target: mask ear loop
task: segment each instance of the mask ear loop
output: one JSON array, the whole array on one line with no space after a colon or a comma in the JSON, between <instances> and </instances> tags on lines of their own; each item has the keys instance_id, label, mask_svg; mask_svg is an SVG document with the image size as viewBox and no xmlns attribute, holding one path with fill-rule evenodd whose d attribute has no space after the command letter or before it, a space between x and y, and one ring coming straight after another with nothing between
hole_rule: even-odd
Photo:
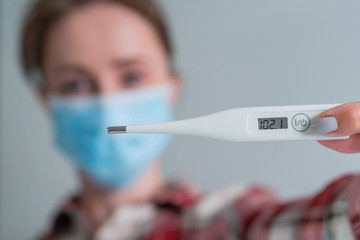
<instances>
[{"instance_id":1,"label":"mask ear loop","mask_svg":"<svg viewBox=\"0 0 360 240\"><path fill-rule=\"evenodd\" d=\"M37 89L44 87L44 80L43 76L42 71L37 68L34 68L28 75L28 76L30 79L30 86L33 88L39 88Z\"/></svg>"},{"instance_id":2,"label":"mask ear loop","mask_svg":"<svg viewBox=\"0 0 360 240\"><path fill-rule=\"evenodd\" d=\"M41 98L43 98L47 95L45 89L45 81L44 76L42 72L39 68L34 68L28 73L27 77L31 80L29 81L28 81L30 88L32 88L36 92L40 93Z\"/></svg>"},{"instance_id":3,"label":"mask ear loop","mask_svg":"<svg viewBox=\"0 0 360 240\"><path fill-rule=\"evenodd\" d=\"M174 98L173 100L173 96L175 96L176 87L172 84L169 82L172 80L167 80L169 81L165 83L166 85L165 87L167 88L167 92L166 96L168 101L168 103L170 107L174 107L174 106L176 102Z\"/></svg>"}]
</instances>

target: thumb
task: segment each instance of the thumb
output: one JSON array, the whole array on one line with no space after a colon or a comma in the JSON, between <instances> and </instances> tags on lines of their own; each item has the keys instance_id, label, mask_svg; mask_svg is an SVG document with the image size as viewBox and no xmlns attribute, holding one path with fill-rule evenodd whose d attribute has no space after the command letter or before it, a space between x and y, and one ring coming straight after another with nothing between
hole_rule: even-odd
<instances>
[{"instance_id":1,"label":"thumb","mask_svg":"<svg viewBox=\"0 0 360 240\"><path fill-rule=\"evenodd\" d=\"M338 128L334 131L329 133L323 134L331 137L354 135L352 134L360 133L360 102L354 102L352 103L348 103L341 105L335 107L325 111L318 115L317 118L318 119L326 117L335 117L337 122Z\"/></svg>"}]
</instances>

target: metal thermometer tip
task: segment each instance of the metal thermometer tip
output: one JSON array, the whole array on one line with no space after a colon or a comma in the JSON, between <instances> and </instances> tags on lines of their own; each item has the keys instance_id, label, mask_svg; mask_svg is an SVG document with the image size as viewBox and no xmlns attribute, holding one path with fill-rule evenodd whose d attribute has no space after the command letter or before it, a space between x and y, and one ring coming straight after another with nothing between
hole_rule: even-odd
<instances>
[{"instance_id":1,"label":"metal thermometer tip","mask_svg":"<svg viewBox=\"0 0 360 240\"><path fill-rule=\"evenodd\" d=\"M124 133L126 133L126 126L111 126L113 127L108 127L107 130L109 134Z\"/></svg>"}]
</instances>

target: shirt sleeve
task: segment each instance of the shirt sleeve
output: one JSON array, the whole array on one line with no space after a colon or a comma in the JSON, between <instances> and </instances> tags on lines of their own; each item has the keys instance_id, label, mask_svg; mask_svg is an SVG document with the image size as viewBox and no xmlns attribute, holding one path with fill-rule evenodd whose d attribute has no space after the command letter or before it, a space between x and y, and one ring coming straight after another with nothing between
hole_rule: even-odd
<instances>
[{"instance_id":1,"label":"shirt sleeve","mask_svg":"<svg viewBox=\"0 0 360 240\"><path fill-rule=\"evenodd\" d=\"M231 187L209 194L203 196L196 204L186 211L184 218L182 221L183 225L181 232L185 239L191 239L195 240L202 239L259 239L261 238L248 238L246 237L259 216L266 210L271 207L278 206L281 202L266 188L259 185L254 185L249 187L237 186Z\"/></svg>"},{"instance_id":2,"label":"shirt sleeve","mask_svg":"<svg viewBox=\"0 0 360 240\"><path fill-rule=\"evenodd\" d=\"M265 235L266 225L271 225L271 218L269 215L266 221L259 220L265 212L269 211L271 209L278 208L281 204L280 200L268 189L266 187L259 185L255 185L248 188L244 193L240 194L231 205L231 212L236 215L234 218L236 226L234 226L238 235L239 239L248 239L250 234L255 231L255 227L259 221L261 221L260 227L256 227L256 233L260 235Z\"/></svg>"}]
</instances>

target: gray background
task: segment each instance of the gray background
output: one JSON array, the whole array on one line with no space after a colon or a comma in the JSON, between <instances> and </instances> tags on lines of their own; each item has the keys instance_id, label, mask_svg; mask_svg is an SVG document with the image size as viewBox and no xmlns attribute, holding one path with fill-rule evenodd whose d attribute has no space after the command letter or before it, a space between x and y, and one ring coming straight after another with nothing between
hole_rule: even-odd
<instances>
[{"instance_id":1,"label":"gray background","mask_svg":"<svg viewBox=\"0 0 360 240\"><path fill-rule=\"evenodd\" d=\"M225 1L205 0L187 1L163 0L172 28L177 50L177 64L184 78L184 87L176 113L178 118L192 117L234 107L327 103L339 103L359 100L360 52L360 1L298 0L249 1L229 0ZM34 94L25 84L18 65L18 54L19 28L28 0L3 0L1 4L1 71L1 172L0 239L26 239L35 235L48 224L48 220L58 204L76 189L76 180L69 164L52 147L49 122L40 107ZM269 186L279 195L285 198L291 198L316 191L332 178L343 173L360 169L359 155L343 155L324 148L315 142L231 143L193 137L177 136L164 155L164 166L168 176L186 176L202 190L209 191L228 185L260 182Z\"/></svg>"}]
</instances>

